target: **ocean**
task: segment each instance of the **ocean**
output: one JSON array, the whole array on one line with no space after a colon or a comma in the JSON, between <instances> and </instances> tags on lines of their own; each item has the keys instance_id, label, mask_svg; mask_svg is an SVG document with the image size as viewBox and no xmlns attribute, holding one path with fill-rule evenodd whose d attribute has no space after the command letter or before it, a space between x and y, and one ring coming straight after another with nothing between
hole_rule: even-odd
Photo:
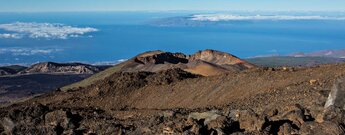
<instances>
[{"instance_id":1,"label":"ocean","mask_svg":"<svg viewBox=\"0 0 345 135\"><path fill-rule=\"evenodd\" d=\"M276 54L287 54L299 52L310 52L322 50L339 49L345 49L345 14L341 13L305 12L307 13L286 12L282 13L232 12L221 13L215 12L197 12L178 11L174 12L99 12L61 13L0 13L0 65L19 64L28 65L34 63L47 61L62 62L83 62L93 64L104 64L115 63L132 57L140 53L151 50L160 50L174 52L182 52L187 54L191 54L199 50L208 49L213 49L228 52L242 58L255 57L253 56Z\"/></svg>"}]
</instances>

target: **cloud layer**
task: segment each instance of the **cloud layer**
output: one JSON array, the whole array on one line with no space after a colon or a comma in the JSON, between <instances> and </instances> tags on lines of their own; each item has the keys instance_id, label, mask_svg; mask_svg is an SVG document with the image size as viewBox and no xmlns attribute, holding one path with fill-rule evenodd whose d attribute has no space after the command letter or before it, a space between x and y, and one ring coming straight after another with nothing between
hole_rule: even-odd
<instances>
[{"instance_id":1,"label":"cloud layer","mask_svg":"<svg viewBox=\"0 0 345 135\"><path fill-rule=\"evenodd\" d=\"M87 33L99 31L97 29L89 27L82 28L69 26L63 24L47 23L31 23L15 22L17 23L1 24L0 25L0 29L4 30L8 32L11 32L11 34L7 33L0 33L0 38L20 38L24 37L35 38L58 39L65 39L79 37Z\"/></svg>"},{"instance_id":2,"label":"cloud layer","mask_svg":"<svg viewBox=\"0 0 345 135\"><path fill-rule=\"evenodd\" d=\"M197 14L199 15L195 15L191 16L190 20L197 21L223 21L250 20L345 20L345 17L335 17L317 16L318 15L312 16L303 16L285 15L271 15L273 16L267 15L260 15L244 16L240 15L222 14Z\"/></svg>"},{"instance_id":3,"label":"cloud layer","mask_svg":"<svg viewBox=\"0 0 345 135\"><path fill-rule=\"evenodd\" d=\"M14 47L12 48L0 48L0 55L2 54L6 54L6 55L8 54L14 56L24 56L41 55L46 55L57 52L62 51L62 49L38 49L26 48L22 48Z\"/></svg>"}]
</instances>

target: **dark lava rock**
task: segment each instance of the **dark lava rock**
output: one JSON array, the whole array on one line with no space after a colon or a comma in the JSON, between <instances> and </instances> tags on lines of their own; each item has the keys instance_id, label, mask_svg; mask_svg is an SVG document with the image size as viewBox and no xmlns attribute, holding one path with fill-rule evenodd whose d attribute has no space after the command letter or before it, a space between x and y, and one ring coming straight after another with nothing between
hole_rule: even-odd
<instances>
[{"instance_id":1,"label":"dark lava rock","mask_svg":"<svg viewBox=\"0 0 345 135\"><path fill-rule=\"evenodd\" d=\"M76 117L78 116L73 116L70 112L59 110L51 112L50 112L45 115L45 124L47 127L51 127L56 130L58 131L56 132L62 132L63 130L70 129L74 129L78 126L77 124L79 120L80 122L80 118Z\"/></svg>"},{"instance_id":2,"label":"dark lava rock","mask_svg":"<svg viewBox=\"0 0 345 135\"><path fill-rule=\"evenodd\" d=\"M243 129L248 132L260 131L262 130L265 123L265 119L264 118L260 118L256 113L251 110L241 110L243 111L239 111L237 115L239 124L241 129Z\"/></svg>"},{"instance_id":3,"label":"dark lava rock","mask_svg":"<svg viewBox=\"0 0 345 135\"><path fill-rule=\"evenodd\" d=\"M281 126L280 126L279 130L278 135L291 135L293 131L292 125L288 123L285 123Z\"/></svg>"},{"instance_id":4,"label":"dark lava rock","mask_svg":"<svg viewBox=\"0 0 345 135\"><path fill-rule=\"evenodd\" d=\"M335 123L331 122L315 123L317 122L308 122L304 124L303 124L301 128L299 133L302 135L341 135L345 134L343 127Z\"/></svg>"},{"instance_id":5,"label":"dark lava rock","mask_svg":"<svg viewBox=\"0 0 345 135\"><path fill-rule=\"evenodd\" d=\"M319 114L318 115L316 118L316 120L318 123L322 123L326 121L330 121L338 124L344 123L345 117L345 111L339 108L333 107L335 106L331 106L327 108L326 108Z\"/></svg>"},{"instance_id":6,"label":"dark lava rock","mask_svg":"<svg viewBox=\"0 0 345 135\"><path fill-rule=\"evenodd\" d=\"M152 52L153 54L149 56L144 57L140 56L135 58L135 61L144 64L158 64L171 63L175 64L182 63L188 63L188 59L186 59L186 55L185 55L181 53L160 52L156 52L158 53Z\"/></svg>"}]
</instances>

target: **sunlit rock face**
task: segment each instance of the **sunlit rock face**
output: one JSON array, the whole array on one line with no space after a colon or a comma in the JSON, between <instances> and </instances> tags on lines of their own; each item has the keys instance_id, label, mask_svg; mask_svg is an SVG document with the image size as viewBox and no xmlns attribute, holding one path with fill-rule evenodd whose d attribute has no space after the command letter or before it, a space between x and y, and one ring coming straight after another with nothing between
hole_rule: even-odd
<instances>
[{"instance_id":1,"label":"sunlit rock face","mask_svg":"<svg viewBox=\"0 0 345 135\"><path fill-rule=\"evenodd\" d=\"M345 76L338 78L334 84L334 85L329 96L325 105L325 108L327 108L331 106L333 106L345 109Z\"/></svg>"}]
</instances>

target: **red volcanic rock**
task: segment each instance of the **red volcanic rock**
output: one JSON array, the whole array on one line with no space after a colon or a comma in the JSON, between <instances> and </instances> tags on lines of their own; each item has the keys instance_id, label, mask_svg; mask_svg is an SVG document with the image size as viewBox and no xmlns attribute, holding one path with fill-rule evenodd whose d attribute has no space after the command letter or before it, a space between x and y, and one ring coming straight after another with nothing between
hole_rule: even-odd
<instances>
[{"instance_id":1,"label":"red volcanic rock","mask_svg":"<svg viewBox=\"0 0 345 135\"><path fill-rule=\"evenodd\" d=\"M205 51L200 51L194 54L189 57L189 60L193 61L196 60L201 60L219 65L237 65L237 64L245 66L247 68L252 68L256 66L254 65L249 63L235 56L228 53L212 50L203 50Z\"/></svg>"},{"instance_id":2,"label":"red volcanic rock","mask_svg":"<svg viewBox=\"0 0 345 135\"><path fill-rule=\"evenodd\" d=\"M252 68L256 66L237 57L228 53L212 50L203 50L205 51L200 51L192 55L186 55L182 53L174 53L159 51L154 51L146 52L137 56L132 59L126 64L123 67L121 71L133 72L136 71L143 71L156 72L169 69L175 68L179 68L192 73L201 75L205 76L209 76L232 72L236 72L247 69Z\"/></svg>"}]
</instances>

